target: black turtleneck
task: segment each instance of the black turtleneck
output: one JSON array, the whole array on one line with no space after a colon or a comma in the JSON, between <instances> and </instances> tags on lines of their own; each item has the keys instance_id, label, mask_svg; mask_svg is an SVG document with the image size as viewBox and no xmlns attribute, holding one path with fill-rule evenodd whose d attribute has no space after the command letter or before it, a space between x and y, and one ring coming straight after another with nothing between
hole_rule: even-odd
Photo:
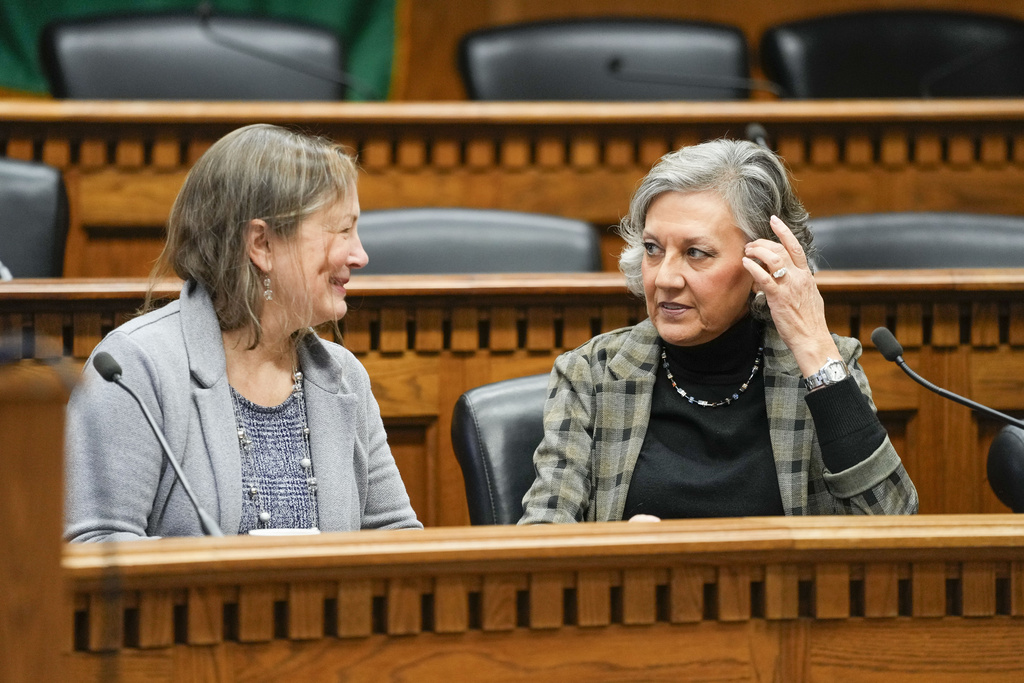
<instances>
[{"instance_id":1,"label":"black turtleneck","mask_svg":"<svg viewBox=\"0 0 1024 683\"><path fill-rule=\"evenodd\" d=\"M676 392L659 361L648 429L628 489L623 518L643 513L665 518L759 516L784 514L770 438L764 391L763 357L761 367L739 398L726 406L709 408L691 404ZM711 342L689 348L662 343L676 384L694 398L715 402L735 393L749 377L763 340L763 327L748 316ZM852 378L839 384L825 387L806 396L827 468L834 474L865 460L882 442L886 433Z\"/></svg>"},{"instance_id":2,"label":"black turtleneck","mask_svg":"<svg viewBox=\"0 0 1024 683\"><path fill-rule=\"evenodd\" d=\"M677 393L660 362L653 392L651 413L648 429L629 485L623 518L644 512L666 519L677 518L782 515L783 509L769 436L764 390L763 366L751 380L747 390L728 406L709 408L691 404ZM748 316L711 342L686 348L662 342L676 384L695 398L715 402L735 393L750 376L764 335L760 326Z\"/></svg>"}]
</instances>

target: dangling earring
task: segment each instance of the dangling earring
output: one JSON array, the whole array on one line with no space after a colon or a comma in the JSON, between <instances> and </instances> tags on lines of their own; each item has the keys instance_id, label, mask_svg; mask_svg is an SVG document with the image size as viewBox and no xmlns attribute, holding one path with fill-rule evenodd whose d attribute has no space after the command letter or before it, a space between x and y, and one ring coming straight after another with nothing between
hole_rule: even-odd
<instances>
[{"instance_id":1,"label":"dangling earring","mask_svg":"<svg viewBox=\"0 0 1024 683\"><path fill-rule=\"evenodd\" d=\"M273 299L273 291L271 288L271 280L269 275L265 275L263 282L264 289L263 294L265 300L269 301Z\"/></svg>"}]
</instances>

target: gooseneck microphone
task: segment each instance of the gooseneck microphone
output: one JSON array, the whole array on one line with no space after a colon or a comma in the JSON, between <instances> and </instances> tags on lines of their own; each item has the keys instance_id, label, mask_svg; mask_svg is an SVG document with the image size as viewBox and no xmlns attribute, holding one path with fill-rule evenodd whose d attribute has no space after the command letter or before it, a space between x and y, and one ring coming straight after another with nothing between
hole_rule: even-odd
<instances>
[{"instance_id":1,"label":"gooseneck microphone","mask_svg":"<svg viewBox=\"0 0 1024 683\"><path fill-rule=\"evenodd\" d=\"M752 122L745 127L745 136L747 140L751 141L765 149L771 150L768 141L768 132L764 126L756 122Z\"/></svg>"},{"instance_id":2,"label":"gooseneck microphone","mask_svg":"<svg viewBox=\"0 0 1024 683\"><path fill-rule=\"evenodd\" d=\"M871 339L885 359L895 363L913 380L938 395L1014 426L1024 429L1024 422L988 407L975 402L937 386L926 380L910 369L902 357L903 349L890 330L884 327L879 327L872 332Z\"/></svg>"},{"instance_id":3,"label":"gooseneck microphone","mask_svg":"<svg viewBox=\"0 0 1024 683\"><path fill-rule=\"evenodd\" d=\"M897 363L904 372L916 382L943 397L1008 423L991 443L987 461L987 474L990 487L1001 502L1016 513L1024 512L1024 422L943 389L923 379L908 367L902 357L903 349L889 329L880 326L872 332L871 339L886 360Z\"/></svg>"},{"instance_id":4,"label":"gooseneck microphone","mask_svg":"<svg viewBox=\"0 0 1024 683\"><path fill-rule=\"evenodd\" d=\"M782 95L781 87L769 80L711 74L681 74L656 70L633 68L620 56L614 56L606 64L607 72L614 78L625 82L663 85L712 90L738 90L746 92L761 91L770 93L778 97Z\"/></svg>"},{"instance_id":5,"label":"gooseneck microphone","mask_svg":"<svg viewBox=\"0 0 1024 683\"><path fill-rule=\"evenodd\" d=\"M219 537L224 535L218 524L201 506L195 496L177 460L173 455L162 431L155 421L151 413L137 394L127 385L121 381L122 369L115 359L108 352L98 352L93 360L93 365L102 378L117 385L129 393L138 404L142 411L151 429L157 438L167 459L196 511L203 529L206 535Z\"/></svg>"}]
</instances>

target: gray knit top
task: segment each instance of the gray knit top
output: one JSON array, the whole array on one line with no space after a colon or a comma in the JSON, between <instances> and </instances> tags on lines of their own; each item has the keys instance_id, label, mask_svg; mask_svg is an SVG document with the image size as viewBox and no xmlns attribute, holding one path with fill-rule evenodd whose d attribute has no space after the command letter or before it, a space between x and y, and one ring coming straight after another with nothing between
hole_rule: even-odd
<instances>
[{"instance_id":1,"label":"gray knit top","mask_svg":"<svg viewBox=\"0 0 1024 683\"><path fill-rule=\"evenodd\" d=\"M306 427L304 405L298 394L293 393L280 406L266 407L253 403L231 388L236 416L250 443L246 448L240 445L242 480L242 513L238 534L246 534L254 528L309 528L315 526L316 514L316 500L307 483L307 472L300 464L302 459L310 457L303 431ZM260 511L269 513L270 519L264 522L259 519Z\"/></svg>"}]
</instances>

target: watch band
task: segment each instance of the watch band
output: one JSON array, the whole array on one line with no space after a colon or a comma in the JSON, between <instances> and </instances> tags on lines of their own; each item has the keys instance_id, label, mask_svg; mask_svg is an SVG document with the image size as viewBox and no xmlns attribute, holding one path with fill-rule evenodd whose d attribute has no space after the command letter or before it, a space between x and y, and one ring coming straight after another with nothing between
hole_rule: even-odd
<instances>
[{"instance_id":1,"label":"watch band","mask_svg":"<svg viewBox=\"0 0 1024 683\"><path fill-rule=\"evenodd\" d=\"M844 361L831 358L827 358L825 363L819 371L805 378L805 385L809 391L814 391L822 387L838 383L850 376L848 368Z\"/></svg>"}]
</instances>

